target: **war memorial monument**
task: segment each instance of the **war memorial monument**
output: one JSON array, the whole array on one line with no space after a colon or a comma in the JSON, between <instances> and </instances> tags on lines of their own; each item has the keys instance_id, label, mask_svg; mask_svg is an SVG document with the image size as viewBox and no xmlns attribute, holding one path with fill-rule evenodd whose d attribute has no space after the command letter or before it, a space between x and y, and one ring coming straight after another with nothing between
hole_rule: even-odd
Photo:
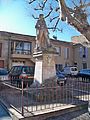
<instances>
[{"instance_id":1,"label":"war memorial monument","mask_svg":"<svg viewBox=\"0 0 90 120\"><path fill-rule=\"evenodd\" d=\"M33 56L35 59L35 71L34 78L34 82L38 84L42 84L44 80L49 80L56 76L55 61L55 57L57 54L56 49L52 46L50 42L48 29L46 25L46 22L45 22L43 14L41 14L40 13L39 18L35 26L36 30L36 46L34 50Z\"/></svg>"}]
</instances>

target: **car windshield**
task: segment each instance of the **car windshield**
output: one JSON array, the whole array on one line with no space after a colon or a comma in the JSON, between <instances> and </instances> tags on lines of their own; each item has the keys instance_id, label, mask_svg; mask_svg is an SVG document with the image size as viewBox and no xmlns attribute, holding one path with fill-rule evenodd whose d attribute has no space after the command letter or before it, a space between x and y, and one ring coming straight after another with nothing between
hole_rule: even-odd
<instances>
[{"instance_id":1,"label":"car windshield","mask_svg":"<svg viewBox=\"0 0 90 120\"><path fill-rule=\"evenodd\" d=\"M24 73L34 75L34 67L28 66L13 66L10 71L11 75L12 73L15 74L20 73Z\"/></svg>"},{"instance_id":2,"label":"car windshield","mask_svg":"<svg viewBox=\"0 0 90 120\"><path fill-rule=\"evenodd\" d=\"M0 75L7 75L8 74L7 70L3 69L0 69Z\"/></svg>"},{"instance_id":3,"label":"car windshield","mask_svg":"<svg viewBox=\"0 0 90 120\"><path fill-rule=\"evenodd\" d=\"M22 66L13 66L10 71L10 73L20 73L22 68Z\"/></svg>"},{"instance_id":4,"label":"car windshield","mask_svg":"<svg viewBox=\"0 0 90 120\"><path fill-rule=\"evenodd\" d=\"M59 71L56 71L56 73L57 77L62 78L64 78L65 77L63 73Z\"/></svg>"},{"instance_id":5,"label":"car windshield","mask_svg":"<svg viewBox=\"0 0 90 120\"><path fill-rule=\"evenodd\" d=\"M33 76L34 72L34 67L28 66L24 66L22 70L22 72L26 73L27 74L32 74Z\"/></svg>"}]
</instances>

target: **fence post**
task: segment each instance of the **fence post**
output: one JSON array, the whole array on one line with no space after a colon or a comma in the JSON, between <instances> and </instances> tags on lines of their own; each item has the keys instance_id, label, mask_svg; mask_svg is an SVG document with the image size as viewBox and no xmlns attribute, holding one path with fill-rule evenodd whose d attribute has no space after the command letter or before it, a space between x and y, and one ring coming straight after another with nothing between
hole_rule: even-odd
<instances>
[{"instance_id":1,"label":"fence post","mask_svg":"<svg viewBox=\"0 0 90 120\"><path fill-rule=\"evenodd\" d=\"M21 97L22 101L21 100L22 104L21 102L22 105L22 116L24 116L24 104L23 93L23 78L22 81L22 99Z\"/></svg>"}]
</instances>

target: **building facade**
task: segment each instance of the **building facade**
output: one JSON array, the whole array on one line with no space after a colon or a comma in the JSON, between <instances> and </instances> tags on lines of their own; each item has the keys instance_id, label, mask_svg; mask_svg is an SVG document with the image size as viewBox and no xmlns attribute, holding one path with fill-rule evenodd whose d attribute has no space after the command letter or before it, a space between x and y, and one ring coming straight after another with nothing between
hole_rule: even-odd
<instances>
[{"instance_id":1,"label":"building facade","mask_svg":"<svg viewBox=\"0 0 90 120\"><path fill-rule=\"evenodd\" d=\"M58 55L56 57L55 61L57 69L63 70L62 69L64 68L62 67L74 65L74 64L73 60L74 62L73 58L73 44L71 42L67 42L56 40L51 40L52 45L55 47L58 53Z\"/></svg>"},{"instance_id":2,"label":"building facade","mask_svg":"<svg viewBox=\"0 0 90 120\"><path fill-rule=\"evenodd\" d=\"M80 44L76 44L75 46L74 44L74 64L76 64L77 65L79 70L81 69L85 69L90 68L90 48L84 46Z\"/></svg>"},{"instance_id":3,"label":"building facade","mask_svg":"<svg viewBox=\"0 0 90 120\"><path fill-rule=\"evenodd\" d=\"M0 56L1 54L0 59L0 67L4 67L9 69L14 65L34 65L33 57L32 56L33 48L35 45L34 46L35 42L34 41L35 37L32 36L32 37L27 36L23 35L17 34L6 32L0 32Z\"/></svg>"},{"instance_id":4,"label":"building facade","mask_svg":"<svg viewBox=\"0 0 90 120\"><path fill-rule=\"evenodd\" d=\"M76 64L77 65L79 70L82 69L90 68L90 61L89 63L90 59L90 45L89 47L85 44L83 43L87 42L88 44L88 40L82 35L78 36L74 36L73 35L72 40L74 51L73 50L74 56L74 64Z\"/></svg>"},{"instance_id":5,"label":"building facade","mask_svg":"<svg viewBox=\"0 0 90 120\"><path fill-rule=\"evenodd\" d=\"M35 61L33 57L33 53L35 46L35 36L33 36L18 34L14 33L6 32L1 31L0 34L0 67L4 67L10 69L12 66L17 65L26 65L33 66L35 65ZM50 38L51 43L56 49L58 53L55 58L56 68L62 70L63 67L69 65L73 65L74 63L74 58L73 60L74 56L73 51L74 53L73 44L71 42L67 42L51 39Z\"/></svg>"}]
</instances>

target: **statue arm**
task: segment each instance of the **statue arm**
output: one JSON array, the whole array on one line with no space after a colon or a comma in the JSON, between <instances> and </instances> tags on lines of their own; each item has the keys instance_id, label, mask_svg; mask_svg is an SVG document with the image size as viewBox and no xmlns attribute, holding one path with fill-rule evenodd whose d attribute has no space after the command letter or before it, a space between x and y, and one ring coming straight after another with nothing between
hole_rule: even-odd
<instances>
[{"instance_id":1,"label":"statue arm","mask_svg":"<svg viewBox=\"0 0 90 120\"><path fill-rule=\"evenodd\" d=\"M39 29L40 27L40 25L39 20L38 20L35 26L36 29Z\"/></svg>"}]
</instances>

